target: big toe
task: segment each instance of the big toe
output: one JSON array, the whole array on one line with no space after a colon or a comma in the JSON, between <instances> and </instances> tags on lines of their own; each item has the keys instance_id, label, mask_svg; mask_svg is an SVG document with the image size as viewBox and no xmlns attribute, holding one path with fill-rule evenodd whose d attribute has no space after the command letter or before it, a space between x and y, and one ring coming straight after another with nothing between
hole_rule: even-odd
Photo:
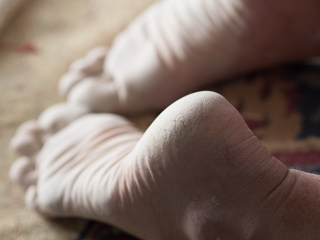
<instances>
[{"instance_id":1,"label":"big toe","mask_svg":"<svg viewBox=\"0 0 320 240\"><path fill-rule=\"evenodd\" d=\"M36 185L32 185L27 188L25 196L25 203L28 208L42 215L43 216L50 218L52 218L56 216L54 213L48 212L41 208L41 207L38 200L38 194L37 187Z\"/></svg>"}]
</instances>

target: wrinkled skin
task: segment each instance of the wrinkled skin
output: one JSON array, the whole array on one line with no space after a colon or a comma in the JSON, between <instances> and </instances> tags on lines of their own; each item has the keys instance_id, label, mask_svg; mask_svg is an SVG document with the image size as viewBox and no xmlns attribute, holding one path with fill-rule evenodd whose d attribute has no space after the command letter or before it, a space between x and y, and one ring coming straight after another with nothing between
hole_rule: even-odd
<instances>
[{"instance_id":1,"label":"wrinkled skin","mask_svg":"<svg viewBox=\"0 0 320 240\"><path fill-rule=\"evenodd\" d=\"M315 0L270 2L247 0L238 1L206 0L172 0L155 3L118 36L110 50L100 47L90 52L86 57L75 62L60 82L59 89L68 99L67 103L54 106L45 111L38 120L25 123L18 130L10 145L20 156L10 170L10 177L26 189L26 202L29 207L48 217L66 217L73 216L95 219L115 225L143 239L291 239L319 239L319 176L288 169L268 152L248 128L239 114L222 96L211 92L201 92L184 97L170 106L161 114L144 134L135 128L128 120L113 114L87 114L93 111L123 113L163 108L185 94L204 84L258 68L311 56L320 53L320 2Z\"/></svg>"}]
</instances>

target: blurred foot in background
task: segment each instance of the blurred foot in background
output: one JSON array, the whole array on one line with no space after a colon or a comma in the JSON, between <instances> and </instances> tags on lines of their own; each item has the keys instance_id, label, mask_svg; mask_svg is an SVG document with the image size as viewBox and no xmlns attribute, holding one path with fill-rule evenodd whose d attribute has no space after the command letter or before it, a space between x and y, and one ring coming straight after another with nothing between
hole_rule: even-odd
<instances>
[{"instance_id":1,"label":"blurred foot in background","mask_svg":"<svg viewBox=\"0 0 320 240\"><path fill-rule=\"evenodd\" d=\"M108 53L105 48L98 48L93 50L85 57L72 64L68 73L61 79L59 89L61 93L67 97L67 101L86 105L91 111L123 113L162 109L184 95L206 84L215 82L247 72L283 63L302 59L320 54L320 3L316 0L308 0L303 2L296 0L275 1L233 0L163 0L155 3L138 17L121 33L116 38Z\"/></svg>"}]
</instances>

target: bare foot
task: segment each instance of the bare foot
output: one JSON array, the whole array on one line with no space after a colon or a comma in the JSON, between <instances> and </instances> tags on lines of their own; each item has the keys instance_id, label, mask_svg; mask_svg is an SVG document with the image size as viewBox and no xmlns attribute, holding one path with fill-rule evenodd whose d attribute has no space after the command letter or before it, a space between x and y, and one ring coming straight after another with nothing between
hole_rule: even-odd
<instances>
[{"instance_id":1,"label":"bare foot","mask_svg":"<svg viewBox=\"0 0 320 240\"><path fill-rule=\"evenodd\" d=\"M201 92L184 97L165 110L143 134L122 117L111 114L98 114L82 117L45 141L44 145L38 154L23 157L12 166L11 175L27 189L26 198L27 205L42 214L54 217L76 216L86 218L95 219L112 224L129 232L140 238L160 240L169 239L209 239L255 239L260 240L279 239L318 239L320 232L320 224L319 205L320 201L319 176L288 169L267 151L249 129L237 111L220 95L210 92ZM37 133L31 126L19 130L17 138L24 132L32 140Z\"/></svg>"},{"instance_id":2,"label":"bare foot","mask_svg":"<svg viewBox=\"0 0 320 240\"><path fill-rule=\"evenodd\" d=\"M121 33L117 36L108 54L105 48L94 49L88 56L72 65L70 72L61 79L60 91L68 95L68 101L84 104L94 111L123 113L154 109L163 109L175 100L205 84L210 83L245 72L290 61L298 60L315 55L320 54L320 2L316 0L307 0L302 2L298 0L271 1L241 0L166 0L157 2L144 12Z\"/></svg>"}]
</instances>

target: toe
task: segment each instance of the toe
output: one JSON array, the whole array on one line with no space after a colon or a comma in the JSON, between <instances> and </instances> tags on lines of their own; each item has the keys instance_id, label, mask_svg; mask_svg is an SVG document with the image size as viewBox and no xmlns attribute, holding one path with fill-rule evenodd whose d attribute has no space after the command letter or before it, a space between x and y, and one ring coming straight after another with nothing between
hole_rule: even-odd
<instances>
[{"instance_id":1,"label":"toe","mask_svg":"<svg viewBox=\"0 0 320 240\"><path fill-rule=\"evenodd\" d=\"M40 149L43 143L42 138L42 131L35 121L30 121L21 125L18 129L10 144L10 148L15 152L20 155L31 156L36 154Z\"/></svg>"},{"instance_id":2,"label":"toe","mask_svg":"<svg viewBox=\"0 0 320 240\"><path fill-rule=\"evenodd\" d=\"M119 100L117 88L113 81L109 81L103 80L101 81L97 80L93 80L92 78L88 78L80 83L72 89L68 96L68 102L73 103L84 105L89 107L92 111L99 112L114 112L119 106Z\"/></svg>"},{"instance_id":3,"label":"toe","mask_svg":"<svg viewBox=\"0 0 320 240\"><path fill-rule=\"evenodd\" d=\"M58 89L59 93L63 96L67 96L67 95L71 89L83 79L87 76L87 74L83 72L75 71L71 71L62 76L59 82Z\"/></svg>"},{"instance_id":4,"label":"toe","mask_svg":"<svg viewBox=\"0 0 320 240\"><path fill-rule=\"evenodd\" d=\"M77 60L71 64L70 69L71 72L80 72L84 73L88 75L92 75L101 72L102 70L101 64L99 64L99 62L94 60L94 59L83 58Z\"/></svg>"},{"instance_id":5,"label":"toe","mask_svg":"<svg viewBox=\"0 0 320 240\"><path fill-rule=\"evenodd\" d=\"M26 192L25 197L25 202L28 208L29 208L39 213L40 213L40 211L37 199L37 194L36 185L32 185L30 186L29 186Z\"/></svg>"},{"instance_id":6,"label":"toe","mask_svg":"<svg viewBox=\"0 0 320 240\"><path fill-rule=\"evenodd\" d=\"M93 50L89 52L87 56L89 57L87 58L96 59L101 61L105 61L103 60L105 59L107 55L109 50L108 48L104 46L99 46L101 47L94 48Z\"/></svg>"},{"instance_id":7,"label":"toe","mask_svg":"<svg viewBox=\"0 0 320 240\"><path fill-rule=\"evenodd\" d=\"M41 131L38 126L36 122L37 121L31 120L29 121L28 121L22 124L17 130L17 132L27 132L25 131L31 132L37 134L41 133Z\"/></svg>"},{"instance_id":8,"label":"toe","mask_svg":"<svg viewBox=\"0 0 320 240\"><path fill-rule=\"evenodd\" d=\"M104 64L106 60L108 52L109 51L107 47L101 46L102 47L98 47L89 52L86 58L88 62L88 68L83 70L83 71L90 72L99 73L103 71L104 69Z\"/></svg>"},{"instance_id":9,"label":"toe","mask_svg":"<svg viewBox=\"0 0 320 240\"><path fill-rule=\"evenodd\" d=\"M58 88L61 95L66 96L72 88L80 82L85 78L89 76L95 75L103 72L103 68L104 62L108 52L108 47L97 47L88 53L86 57L75 61L70 67L70 71L61 78L59 84Z\"/></svg>"},{"instance_id":10,"label":"toe","mask_svg":"<svg viewBox=\"0 0 320 240\"><path fill-rule=\"evenodd\" d=\"M88 74L89 75L91 75L99 73L103 71L103 64L109 50L105 47L98 47L89 52L85 58L77 60L70 66L70 70L73 71L84 72Z\"/></svg>"},{"instance_id":11,"label":"toe","mask_svg":"<svg viewBox=\"0 0 320 240\"><path fill-rule=\"evenodd\" d=\"M83 105L71 103L59 103L61 104L56 104L50 107L43 112L40 116L38 120L39 125L49 136L57 132L68 125L70 123L76 119L88 113L89 113L89 108Z\"/></svg>"},{"instance_id":12,"label":"toe","mask_svg":"<svg viewBox=\"0 0 320 240\"><path fill-rule=\"evenodd\" d=\"M20 184L22 187L27 188L31 185L32 185L36 184L37 180L37 173L35 170L35 166L34 162L31 158L27 157L20 157L19 159L14 162L10 169L9 175L11 180L16 183Z\"/></svg>"},{"instance_id":13,"label":"toe","mask_svg":"<svg viewBox=\"0 0 320 240\"><path fill-rule=\"evenodd\" d=\"M55 215L46 211L45 211L41 208L39 203L38 198L37 186L36 185L32 185L28 187L28 188L25 195L25 202L27 207L32 210L43 216L48 217L46 218L51 218L55 217Z\"/></svg>"}]
</instances>

